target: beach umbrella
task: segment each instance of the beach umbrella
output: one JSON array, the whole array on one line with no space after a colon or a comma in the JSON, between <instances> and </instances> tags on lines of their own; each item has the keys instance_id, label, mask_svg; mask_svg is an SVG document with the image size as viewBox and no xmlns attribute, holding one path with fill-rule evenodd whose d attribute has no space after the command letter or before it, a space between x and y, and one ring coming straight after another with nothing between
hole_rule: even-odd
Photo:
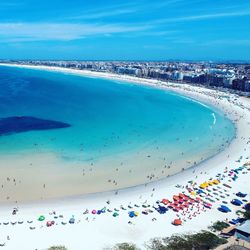
<instances>
[{"instance_id":1,"label":"beach umbrella","mask_svg":"<svg viewBox=\"0 0 250 250\"><path fill-rule=\"evenodd\" d=\"M213 184L218 185L220 183L219 180L215 179L214 181L213 179Z\"/></svg>"},{"instance_id":2,"label":"beach umbrella","mask_svg":"<svg viewBox=\"0 0 250 250\"><path fill-rule=\"evenodd\" d=\"M41 215L40 217L39 215L38 221L44 221L45 220L45 216Z\"/></svg>"},{"instance_id":3,"label":"beach umbrella","mask_svg":"<svg viewBox=\"0 0 250 250\"><path fill-rule=\"evenodd\" d=\"M197 192L197 194L201 194L204 193L205 195L205 193L202 189L198 189Z\"/></svg>"},{"instance_id":4,"label":"beach umbrella","mask_svg":"<svg viewBox=\"0 0 250 250\"><path fill-rule=\"evenodd\" d=\"M212 205L208 203L204 203L204 207L205 207L210 209L212 206Z\"/></svg>"},{"instance_id":5,"label":"beach umbrella","mask_svg":"<svg viewBox=\"0 0 250 250\"><path fill-rule=\"evenodd\" d=\"M178 202L181 203L185 202L184 201L183 197L182 199L181 197Z\"/></svg>"},{"instance_id":6,"label":"beach umbrella","mask_svg":"<svg viewBox=\"0 0 250 250\"><path fill-rule=\"evenodd\" d=\"M52 227L50 226L54 225L55 222L53 221L47 221L46 226L48 227Z\"/></svg>"},{"instance_id":7,"label":"beach umbrella","mask_svg":"<svg viewBox=\"0 0 250 250\"><path fill-rule=\"evenodd\" d=\"M205 189L207 187L204 183L199 186L201 189Z\"/></svg>"},{"instance_id":8,"label":"beach umbrella","mask_svg":"<svg viewBox=\"0 0 250 250\"><path fill-rule=\"evenodd\" d=\"M227 187L228 188L233 188L229 185L224 183L223 186Z\"/></svg>"},{"instance_id":9,"label":"beach umbrella","mask_svg":"<svg viewBox=\"0 0 250 250\"><path fill-rule=\"evenodd\" d=\"M182 198L186 197L185 196L183 193L179 193L179 197Z\"/></svg>"},{"instance_id":10,"label":"beach umbrella","mask_svg":"<svg viewBox=\"0 0 250 250\"><path fill-rule=\"evenodd\" d=\"M177 201L178 199L179 201L179 197L175 195L173 196L173 200Z\"/></svg>"},{"instance_id":11,"label":"beach umbrella","mask_svg":"<svg viewBox=\"0 0 250 250\"><path fill-rule=\"evenodd\" d=\"M180 205L179 207L182 211L185 207L184 205Z\"/></svg>"},{"instance_id":12,"label":"beach umbrella","mask_svg":"<svg viewBox=\"0 0 250 250\"><path fill-rule=\"evenodd\" d=\"M243 204L243 202L237 199L234 199L230 202L234 205L239 206Z\"/></svg>"},{"instance_id":13,"label":"beach umbrella","mask_svg":"<svg viewBox=\"0 0 250 250\"><path fill-rule=\"evenodd\" d=\"M247 196L248 195L241 192L239 192L235 194L237 195L235 196L242 197L243 198Z\"/></svg>"},{"instance_id":14,"label":"beach umbrella","mask_svg":"<svg viewBox=\"0 0 250 250\"><path fill-rule=\"evenodd\" d=\"M113 217L116 217L120 215L116 212L114 212L113 215Z\"/></svg>"},{"instance_id":15,"label":"beach umbrella","mask_svg":"<svg viewBox=\"0 0 250 250\"><path fill-rule=\"evenodd\" d=\"M107 208L105 207L100 210L102 211L100 212L105 213ZM124 207L124 209L125 209L125 208Z\"/></svg>"},{"instance_id":16,"label":"beach umbrella","mask_svg":"<svg viewBox=\"0 0 250 250\"><path fill-rule=\"evenodd\" d=\"M178 219L176 219L173 221L173 225L180 226L178 225L182 225L182 220Z\"/></svg>"},{"instance_id":17,"label":"beach umbrella","mask_svg":"<svg viewBox=\"0 0 250 250\"><path fill-rule=\"evenodd\" d=\"M173 208L175 205L172 203L171 202L168 206L169 208Z\"/></svg>"},{"instance_id":18,"label":"beach umbrella","mask_svg":"<svg viewBox=\"0 0 250 250\"><path fill-rule=\"evenodd\" d=\"M173 208L173 211L178 212L180 211L180 208L176 206L176 207Z\"/></svg>"},{"instance_id":19,"label":"beach umbrella","mask_svg":"<svg viewBox=\"0 0 250 250\"><path fill-rule=\"evenodd\" d=\"M236 225L235 224L239 223L239 219L233 219L230 221L230 224Z\"/></svg>"},{"instance_id":20,"label":"beach umbrella","mask_svg":"<svg viewBox=\"0 0 250 250\"><path fill-rule=\"evenodd\" d=\"M222 212L226 212L224 213L231 212L231 211L227 206L223 205L220 205L222 206L218 209Z\"/></svg>"},{"instance_id":21,"label":"beach umbrella","mask_svg":"<svg viewBox=\"0 0 250 250\"><path fill-rule=\"evenodd\" d=\"M75 220L73 216L72 218L70 218L69 222L70 224L74 224L75 222Z\"/></svg>"},{"instance_id":22,"label":"beach umbrella","mask_svg":"<svg viewBox=\"0 0 250 250\"><path fill-rule=\"evenodd\" d=\"M84 214L88 214L89 212L89 210L87 209L82 213ZM60 217L60 216L59 215L59 217Z\"/></svg>"},{"instance_id":23,"label":"beach umbrella","mask_svg":"<svg viewBox=\"0 0 250 250\"><path fill-rule=\"evenodd\" d=\"M91 213L94 214L98 213L97 212L94 208Z\"/></svg>"},{"instance_id":24,"label":"beach umbrella","mask_svg":"<svg viewBox=\"0 0 250 250\"><path fill-rule=\"evenodd\" d=\"M166 207L162 206L159 205L157 209L156 210L161 214L165 214L168 210Z\"/></svg>"},{"instance_id":25,"label":"beach umbrella","mask_svg":"<svg viewBox=\"0 0 250 250\"><path fill-rule=\"evenodd\" d=\"M167 199L162 199L162 201L161 202L165 205L167 205L171 202Z\"/></svg>"},{"instance_id":26,"label":"beach umbrella","mask_svg":"<svg viewBox=\"0 0 250 250\"><path fill-rule=\"evenodd\" d=\"M132 211L128 213L130 218L131 218L135 217L135 213L136 212Z\"/></svg>"}]
</instances>

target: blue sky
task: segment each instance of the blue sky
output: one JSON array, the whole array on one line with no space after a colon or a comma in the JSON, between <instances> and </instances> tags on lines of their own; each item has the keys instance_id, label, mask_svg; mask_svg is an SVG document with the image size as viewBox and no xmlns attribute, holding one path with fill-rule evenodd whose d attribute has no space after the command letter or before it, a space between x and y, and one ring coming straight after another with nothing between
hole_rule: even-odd
<instances>
[{"instance_id":1,"label":"blue sky","mask_svg":"<svg viewBox=\"0 0 250 250\"><path fill-rule=\"evenodd\" d=\"M210 60L250 60L250 0L153 0L129 0L123 1L115 0L6 0L0 0L0 58L21 59L72 59L95 60L166 60L171 59Z\"/></svg>"}]
</instances>

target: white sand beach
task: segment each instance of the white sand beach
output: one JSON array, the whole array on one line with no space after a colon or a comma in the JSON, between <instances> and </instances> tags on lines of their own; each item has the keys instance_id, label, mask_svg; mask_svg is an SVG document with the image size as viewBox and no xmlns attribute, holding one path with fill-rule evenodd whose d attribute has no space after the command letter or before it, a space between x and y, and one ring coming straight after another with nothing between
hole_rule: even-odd
<instances>
[{"instance_id":1,"label":"white sand beach","mask_svg":"<svg viewBox=\"0 0 250 250\"><path fill-rule=\"evenodd\" d=\"M88 249L101 249L112 246L117 243L126 242L132 242L143 248L144 242L153 237L162 237L177 233L206 229L213 221L236 218L235 211L240 209L229 202L236 197L235 193L240 191L249 195L250 186L249 179L249 170L245 167L235 172L229 170L241 167L250 160L250 100L236 95L184 84L160 82L156 80L144 79L121 75L51 67L39 66L39 69L43 69L93 77L102 77L122 81L127 81L140 84L144 84L175 91L195 101L215 106L221 110L234 122L237 129L236 137L227 148L212 158L177 174L156 182L120 190L76 197L23 204L18 204L18 212L12 216L13 205L3 204L0 209L0 244L4 245L3 249L23 249L27 250L36 249L45 249L53 245L65 245L69 250ZM202 183L211 179L212 180L219 179L220 183L208 187L209 191L205 188L205 197L201 197L202 201L208 196L214 201L209 201L212 205L211 209L203 207L203 202L199 202L189 208L176 212L169 208L167 212L163 214L158 213L153 207L158 207L157 201L164 199L173 200L173 196L183 192L194 199L200 196L191 194L188 190L196 188ZM224 200L233 212L223 213L217 210ZM172 226L172 221L177 218L181 218L184 223L180 226ZM128 211L135 211L140 214L132 219L128 215ZM17 67L37 68L37 66L13 65L7 65ZM50 227L46 227L46 222L54 220L55 224ZM38 221L39 215L44 215L45 221ZM103 210L100 214L92 213L92 210ZM71 225L69 221L72 217L76 220ZM191 180L198 184L190 184ZM227 183L230 187L222 185ZM147 215L143 214L143 210Z\"/></svg>"}]
</instances>

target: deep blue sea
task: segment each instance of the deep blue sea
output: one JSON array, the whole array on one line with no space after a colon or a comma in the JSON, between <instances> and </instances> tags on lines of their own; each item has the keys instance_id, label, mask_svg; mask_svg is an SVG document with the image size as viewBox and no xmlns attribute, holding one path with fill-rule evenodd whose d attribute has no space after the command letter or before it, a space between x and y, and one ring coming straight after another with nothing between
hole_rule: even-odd
<instances>
[{"instance_id":1,"label":"deep blue sea","mask_svg":"<svg viewBox=\"0 0 250 250\"><path fill-rule=\"evenodd\" d=\"M58 129L42 130L33 130L0 136L0 155L23 155L37 152L52 153L64 161L91 162L99 161L107 157L117 157L122 154L126 156L133 162L129 155L138 151L153 155L154 151L159 150L171 161L178 157L184 157L184 160L193 159L197 156L208 157L216 153L224 147L226 143L233 138L235 131L234 125L219 111L165 90L128 83L98 78L93 78L70 74L43 70L0 66L0 118L20 116L25 116L66 123L72 126ZM152 165L152 169L159 166Z\"/></svg>"}]
</instances>

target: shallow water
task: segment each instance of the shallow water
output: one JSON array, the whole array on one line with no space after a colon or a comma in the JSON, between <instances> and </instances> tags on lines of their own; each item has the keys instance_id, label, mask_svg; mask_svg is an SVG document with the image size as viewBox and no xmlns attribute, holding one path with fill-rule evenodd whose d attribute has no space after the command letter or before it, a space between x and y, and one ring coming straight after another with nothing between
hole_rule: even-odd
<instances>
[{"instance_id":1,"label":"shallow water","mask_svg":"<svg viewBox=\"0 0 250 250\"><path fill-rule=\"evenodd\" d=\"M16 116L30 116L48 120L53 120L69 124L71 127L55 130L32 131L4 136L0 136L0 166L1 174L0 181L4 186L0 195L0 200L29 200L50 198L81 194L115 189L143 183L161 178L177 172L216 153L228 144L233 137L235 132L233 124L218 111L189 99L165 90L108 80L40 70L6 67L0 66L0 118Z\"/></svg>"}]
</instances>

